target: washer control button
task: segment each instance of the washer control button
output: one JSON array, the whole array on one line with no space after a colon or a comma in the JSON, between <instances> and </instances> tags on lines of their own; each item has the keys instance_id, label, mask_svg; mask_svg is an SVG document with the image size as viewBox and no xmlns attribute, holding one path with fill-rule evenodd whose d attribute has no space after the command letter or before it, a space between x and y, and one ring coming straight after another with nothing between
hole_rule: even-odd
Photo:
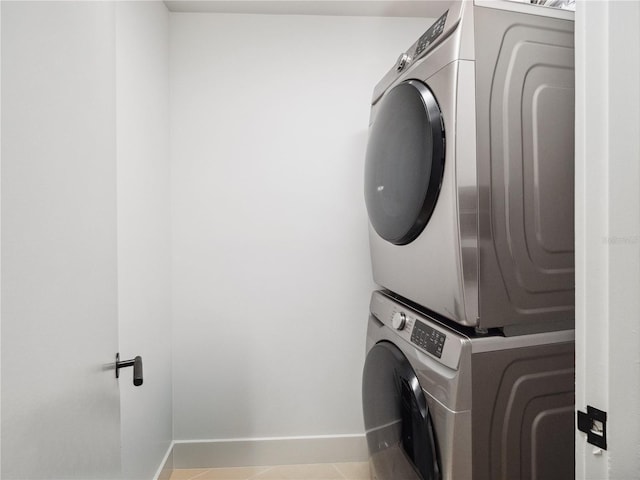
<instances>
[{"instance_id":1,"label":"washer control button","mask_svg":"<svg viewBox=\"0 0 640 480\"><path fill-rule=\"evenodd\" d=\"M401 312L397 312L394 316L392 320L392 324L393 328L400 331L403 330L406 324L406 317L405 313Z\"/></svg>"}]
</instances>

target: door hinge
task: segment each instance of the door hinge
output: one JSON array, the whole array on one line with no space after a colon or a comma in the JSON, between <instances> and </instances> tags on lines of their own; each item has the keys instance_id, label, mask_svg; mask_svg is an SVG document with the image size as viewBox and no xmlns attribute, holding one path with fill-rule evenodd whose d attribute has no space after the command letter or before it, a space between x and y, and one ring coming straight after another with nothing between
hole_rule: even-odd
<instances>
[{"instance_id":1,"label":"door hinge","mask_svg":"<svg viewBox=\"0 0 640 480\"><path fill-rule=\"evenodd\" d=\"M606 429L607 413L590 406L587 406L587 413L577 411L577 426L578 430L587 434L587 442L604 450L607 450L607 438Z\"/></svg>"}]
</instances>

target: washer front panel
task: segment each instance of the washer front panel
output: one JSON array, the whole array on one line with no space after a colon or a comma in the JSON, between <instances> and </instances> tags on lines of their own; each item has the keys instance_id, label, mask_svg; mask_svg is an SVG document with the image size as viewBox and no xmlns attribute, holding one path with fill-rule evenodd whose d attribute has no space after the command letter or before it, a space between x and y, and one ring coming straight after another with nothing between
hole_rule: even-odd
<instances>
[{"instance_id":1,"label":"washer front panel","mask_svg":"<svg viewBox=\"0 0 640 480\"><path fill-rule=\"evenodd\" d=\"M441 472L436 441L429 407L419 380L409 361L398 347L389 342L383 341L374 346L367 355L363 371L362 396L366 438L374 477L380 480L441 480Z\"/></svg>"},{"instance_id":2,"label":"washer front panel","mask_svg":"<svg viewBox=\"0 0 640 480\"><path fill-rule=\"evenodd\" d=\"M380 292L374 292L371 299L370 308L371 313L381 322L414 347L440 363L454 370L458 370L462 347L465 337L448 329L433 319L428 317L394 301ZM392 326L394 317L404 315L404 326L400 331Z\"/></svg>"}]
</instances>

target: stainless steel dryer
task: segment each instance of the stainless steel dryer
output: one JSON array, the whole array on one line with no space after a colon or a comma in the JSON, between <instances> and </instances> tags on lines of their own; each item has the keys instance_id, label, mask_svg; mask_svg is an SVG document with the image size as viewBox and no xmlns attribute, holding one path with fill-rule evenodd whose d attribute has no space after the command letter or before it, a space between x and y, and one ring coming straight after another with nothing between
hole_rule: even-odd
<instances>
[{"instance_id":1,"label":"stainless steel dryer","mask_svg":"<svg viewBox=\"0 0 640 480\"><path fill-rule=\"evenodd\" d=\"M363 409L372 478L379 480L565 480L574 478L574 350L573 331L560 331L514 337L490 336L476 338L469 327L468 334L457 331L381 292L373 292L367 336L367 354L363 377Z\"/></svg>"},{"instance_id":2,"label":"stainless steel dryer","mask_svg":"<svg viewBox=\"0 0 640 480\"><path fill-rule=\"evenodd\" d=\"M370 243L374 280L377 284L461 324L481 328L503 327L507 335L571 328L574 316L574 235L573 231L574 121L574 85L573 12L514 2L453 1L449 9L400 57L395 67L380 81L373 93L365 172L365 199L370 222Z\"/></svg>"}]
</instances>

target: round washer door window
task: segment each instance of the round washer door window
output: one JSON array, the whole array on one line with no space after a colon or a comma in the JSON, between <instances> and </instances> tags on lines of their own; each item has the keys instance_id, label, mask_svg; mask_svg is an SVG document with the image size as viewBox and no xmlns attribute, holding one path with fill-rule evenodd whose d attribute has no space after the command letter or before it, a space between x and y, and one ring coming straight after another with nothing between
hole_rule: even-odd
<instances>
[{"instance_id":1,"label":"round washer door window","mask_svg":"<svg viewBox=\"0 0 640 480\"><path fill-rule=\"evenodd\" d=\"M363 374L362 397L365 428L371 468L377 480L441 480L441 473L436 445L436 439L427 403L416 375L409 362L399 348L387 341L382 341L374 346L369 352L366 359Z\"/></svg>"},{"instance_id":2,"label":"round washer door window","mask_svg":"<svg viewBox=\"0 0 640 480\"><path fill-rule=\"evenodd\" d=\"M416 239L427 225L436 204L444 173L445 137L441 112L432 91L423 83L416 80L409 80L394 87L384 96L369 133L365 165L365 201L370 221L374 229L382 238L395 245L405 245Z\"/></svg>"}]
</instances>

